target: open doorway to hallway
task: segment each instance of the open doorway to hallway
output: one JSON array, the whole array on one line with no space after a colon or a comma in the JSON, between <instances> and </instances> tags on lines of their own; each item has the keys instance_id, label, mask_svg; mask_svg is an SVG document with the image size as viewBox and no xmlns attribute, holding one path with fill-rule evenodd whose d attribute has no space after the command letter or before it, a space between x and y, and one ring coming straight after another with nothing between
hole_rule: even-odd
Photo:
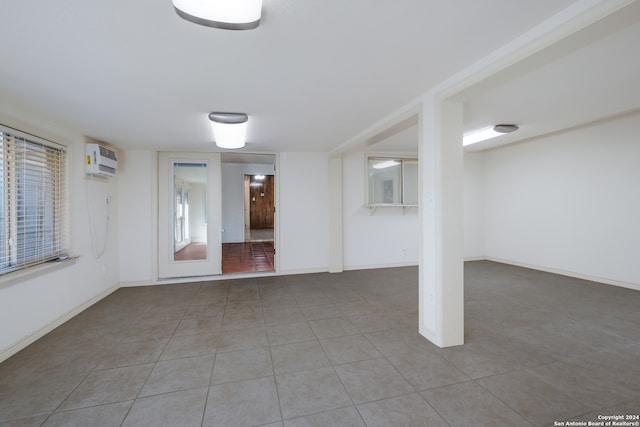
<instances>
[{"instance_id":1,"label":"open doorway to hallway","mask_svg":"<svg viewBox=\"0 0 640 427\"><path fill-rule=\"evenodd\" d=\"M275 185L274 175L258 174L244 174L244 218L245 242L253 242L274 241L275 216Z\"/></svg>"},{"instance_id":2,"label":"open doorway to hallway","mask_svg":"<svg viewBox=\"0 0 640 427\"><path fill-rule=\"evenodd\" d=\"M230 274L275 271L275 155L232 153L222 153L222 168L222 274Z\"/></svg>"}]
</instances>

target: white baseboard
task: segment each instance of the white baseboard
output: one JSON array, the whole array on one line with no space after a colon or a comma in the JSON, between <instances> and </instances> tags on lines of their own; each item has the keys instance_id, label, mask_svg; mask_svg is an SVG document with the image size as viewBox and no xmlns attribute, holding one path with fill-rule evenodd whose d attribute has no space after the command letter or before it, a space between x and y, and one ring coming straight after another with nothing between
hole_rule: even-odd
<instances>
[{"instance_id":1,"label":"white baseboard","mask_svg":"<svg viewBox=\"0 0 640 427\"><path fill-rule=\"evenodd\" d=\"M475 256L473 257L465 257L464 260L465 262L470 261L479 261L486 260L488 259L482 256Z\"/></svg>"},{"instance_id":2,"label":"white baseboard","mask_svg":"<svg viewBox=\"0 0 640 427\"><path fill-rule=\"evenodd\" d=\"M150 286L168 284L189 283L194 282L241 279L246 278L253 278L279 276L310 274L325 273L329 272L328 266L325 268L321 267L320 268L298 269L261 272L253 272L233 274L226 274L206 276L200 276L181 278L175 278L159 279L156 281L142 281L120 282L120 287L129 287ZM345 267L342 271L388 268L418 266L417 262L409 262L405 263L380 264Z\"/></svg>"},{"instance_id":3,"label":"white baseboard","mask_svg":"<svg viewBox=\"0 0 640 427\"><path fill-rule=\"evenodd\" d=\"M122 288L135 287L152 286L156 284L150 281L131 281L129 282L120 282L118 286Z\"/></svg>"},{"instance_id":4,"label":"white baseboard","mask_svg":"<svg viewBox=\"0 0 640 427\"><path fill-rule=\"evenodd\" d=\"M485 260L532 269L575 278L600 283L640 291L640 285L593 276L575 272L535 265L515 261L492 257L484 257L480 260Z\"/></svg>"},{"instance_id":5,"label":"white baseboard","mask_svg":"<svg viewBox=\"0 0 640 427\"><path fill-rule=\"evenodd\" d=\"M277 275L291 275L308 274L325 273L329 271L328 267L324 267L326 268L318 268L304 269L286 270L282 270L277 273Z\"/></svg>"},{"instance_id":6,"label":"white baseboard","mask_svg":"<svg viewBox=\"0 0 640 427\"><path fill-rule=\"evenodd\" d=\"M419 334L421 335L435 345L436 345L440 347L437 343L436 335L434 331L420 324L419 327Z\"/></svg>"},{"instance_id":7,"label":"white baseboard","mask_svg":"<svg viewBox=\"0 0 640 427\"><path fill-rule=\"evenodd\" d=\"M153 283L139 284L132 286L147 286L184 283L190 283L231 280L238 279L255 278L276 276L283 274L272 271L258 271L256 272L237 273L227 274L223 274L207 276L198 276L179 278L173 278L159 279Z\"/></svg>"},{"instance_id":8,"label":"white baseboard","mask_svg":"<svg viewBox=\"0 0 640 427\"><path fill-rule=\"evenodd\" d=\"M0 351L0 363L17 353L56 328L88 308L117 290L120 286L116 285L94 297L45 326L33 333L21 339L17 342Z\"/></svg>"},{"instance_id":9,"label":"white baseboard","mask_svg":"<svg viewBox=\"0 0 640 427\"><path fill-rule=\"evenodd\" d=\"M232 274L223 274L203 276L182 277L158 279L155 281L143 281L121 282L119 287L134 287L151 286L171 284L191 283L228 280L250 278L269 277L278 275L293 274L298 274L285 272L281 273L277 273L273 271L260 271L258 272L252 272Z\"/></svg>"},{"instance_id":10,"label":"white baseboard","mask_svg":"<svg viewBox=\"0 0 640 427\"><path fill-rule=\"evenodd\" d=\"M418 266L418 262L405 262L403 263L399 263L377 264L370 265L348 266L344 266L343 270L346 271L362 270L375 269L390 268L405 267L409 267Z\"/></svg>"}]
</instances>

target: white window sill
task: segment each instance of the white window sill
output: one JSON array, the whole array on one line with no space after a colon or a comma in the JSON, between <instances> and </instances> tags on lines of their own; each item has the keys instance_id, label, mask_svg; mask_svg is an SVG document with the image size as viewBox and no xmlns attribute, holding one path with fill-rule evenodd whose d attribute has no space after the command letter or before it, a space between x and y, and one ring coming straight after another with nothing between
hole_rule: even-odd
<instances>
[{"instance_id":1,"label":"white window sill","mask_svg":"<svg viewBox=\"0 0 640 427\"><path fill-rule=\"evenodd\" d=\"M393 207L397 208L398 207L402 208L403 214L404 215L405 214L407 209L414 208L418 208L418 205L398 204L369 204L365 206L369 209L369 215L373 215L378 208L388 208Z\"/></svg>"},{"instance_id":2,"label":"white window sill","mask_svg":"<svg viewBox=\"0 0 640 427\"><path fill-rule=\"evenodd\" d=\"M13 285L17 283L32 279L37 277L63 268L75 264L78 258L79 257L70 257L58 260L54 260L33 266L0 275L0 289Z\"/></svg>"}]
</instances>

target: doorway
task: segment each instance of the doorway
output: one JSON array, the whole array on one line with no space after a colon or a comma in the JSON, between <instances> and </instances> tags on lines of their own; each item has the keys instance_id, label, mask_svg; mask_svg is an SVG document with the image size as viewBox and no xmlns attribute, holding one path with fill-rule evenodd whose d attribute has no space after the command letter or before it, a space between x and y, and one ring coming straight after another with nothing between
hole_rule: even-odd
<instances>
[{"instance_id":1,"label":"doorway","mask_svg":"<svg viewBox=\"0 0 640 427\"><path fill-rule=\"evenodd\" d=\"M244 175L244 208L245 216L244 218L245 242L252 242L273 241L274 237L275 216L274 189L274 175L254 174L256 175Z\"/></svg>"},{"instance_id":2,"label":"doorway","mask_svg":"<svg viewBox=\"0 0 640 427\"><path fill-rule=\"evenodd\" d=\"M220 274L220 240L218 231L220 227L220 155L216 153L186 153L160 152L158 158L159 193L158 198L159 215L158 220L158 275L159 279L207 276Z\"/></svg>"},{"instance_id":3,"label":"doorway","mask_svg":"<svg viewBox=\"0 0 640 427\"><path fill-rule=\"evenodd\" d=\"M222 274L254 273L275 271L276 235L276 225L275 208L276 192L275 155L263 155L236 153L222 153L223 202L222 265Z\"/></svg>"}]
</instances>

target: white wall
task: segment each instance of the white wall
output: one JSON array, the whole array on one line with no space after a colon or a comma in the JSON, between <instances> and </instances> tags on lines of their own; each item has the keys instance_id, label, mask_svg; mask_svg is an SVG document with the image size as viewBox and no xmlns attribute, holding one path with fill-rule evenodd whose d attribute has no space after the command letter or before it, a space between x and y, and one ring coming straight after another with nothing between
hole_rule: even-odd
<instances>
[{"instance_id":1,"label":"white wall","mask_svg":"<svg viewBox=\"0 0 640 427\"><path fill-rule=\"evenodd\" d=\"M274 174L274 165L254 164L222 163L222 213L223 243L240 242L244 242L244 174L252 175L257 174L270 175Z\"/></svg>"},{"instance_id":2,"label":"white wall","mask_svg":"<svg viewBox=\"0 0 640 427\"><path fill-rule=\"evenodd\" d=\"M640 248L640 113L571 131L485 152L484 179L485 256L492 258L576 274L596 279L634 285L640 289Z\"/></svg>"},{"instance_id":3,"label":"white wall","mask_svg":"<svg viewBox=\"0 0 640 427\"><path fill-rule=\"evenodd\" d=\"M483 238L484 226L483 189L484 153L464 153L464 178L465 182L464 197L464 255L466 260L482 258L484 254L484 240Z\"/></svg>"},{"instance_id":4,"label":"white wall","mask_svg":"<svg viewBox=\"0 0 640 427\"><path fill-rule=\"evenodd\" d=\"M327 214L328 192L328 158L326 153L283 153L276 185L282 188L276 190L281 194L280 205L280 227L277 254L280 263L280 269L284 273L328 270L328 218ZM120 238L120 282L127 285L155 283L157 263L157 202L154 195L157 184L156 153L149 151L127 151L125 155L129 163L136 162L136 168L127 167L119 176L122 207L120 211L123 218ZM273 165L254 165L222 164L223 199L223 218L237 220L236 227L238 238L243 241L243 173L273 173ZM229 236L234 224L226 223L224 235Z\"/></svg>"},{"instance_id":5,"label":"white wall","mask_svg":"<svg viewBox=\"0 0 640 427\"><path fill-rule=\"evenodd\" d=\"M389 207L379 208L372 214L365 204L366 154L358 151L343 158L343 233L344 269L357 269L418 264L418 251L420 240L420 226L417 208Z\"/></svg>"},{"instance_id":6,"label":"white wall","mask_svg":"<svg viewBox=\"0 0 640 427\"><path fill-rule=\"evenodd\" d=\"M280 195L279 208L279 221L276 232L279 237L276 241L276 258L279 258L281 273L328 271L329 259L329 207L329 179L328 175L329 161L327 153L281 152L276 185Z\"/></svg>"},{"instance_id":7,"label":"white wall","mask_svg":"<svg viewBox=\"0 0 640 427\"><path fill-rule=\"evenodd\" d=\"M14 353L88 304L107 295L117 287L118 279L118 178L87 183L85 179L85 149L83 136L73 130L64 128L48 118L31 111L0 102L0 123L49 139L68 145L70 237L70 255L79 257L75 263L68 263L53 271L49 270L39 275L7 282L5 278L0 279L0 324L4 325L0 330L0 361ZM109 226L109 241L105 254L97 261L92 255L85 184L89 185L91 203L96 220L95 229L99 239L104 238L104 219L106 215L106 195L111 196L111 220Z\"/></svg>"},{"instance_id":8,"label":"white wall","mask_svg":"<svg viewBox=\"0 0 640 427\"><path fill-rule=\"evenodd\" d=\"M157 230L154 220L157 214L157 206L153 205L155 179L157 159L155 153L147 150L130 150L121 154L122 164L118 174L119 214L120 220L118 237L119 247L119 282L124 283L151 283L157 251L155 245Z\"/></svg>"}]
</instances>

